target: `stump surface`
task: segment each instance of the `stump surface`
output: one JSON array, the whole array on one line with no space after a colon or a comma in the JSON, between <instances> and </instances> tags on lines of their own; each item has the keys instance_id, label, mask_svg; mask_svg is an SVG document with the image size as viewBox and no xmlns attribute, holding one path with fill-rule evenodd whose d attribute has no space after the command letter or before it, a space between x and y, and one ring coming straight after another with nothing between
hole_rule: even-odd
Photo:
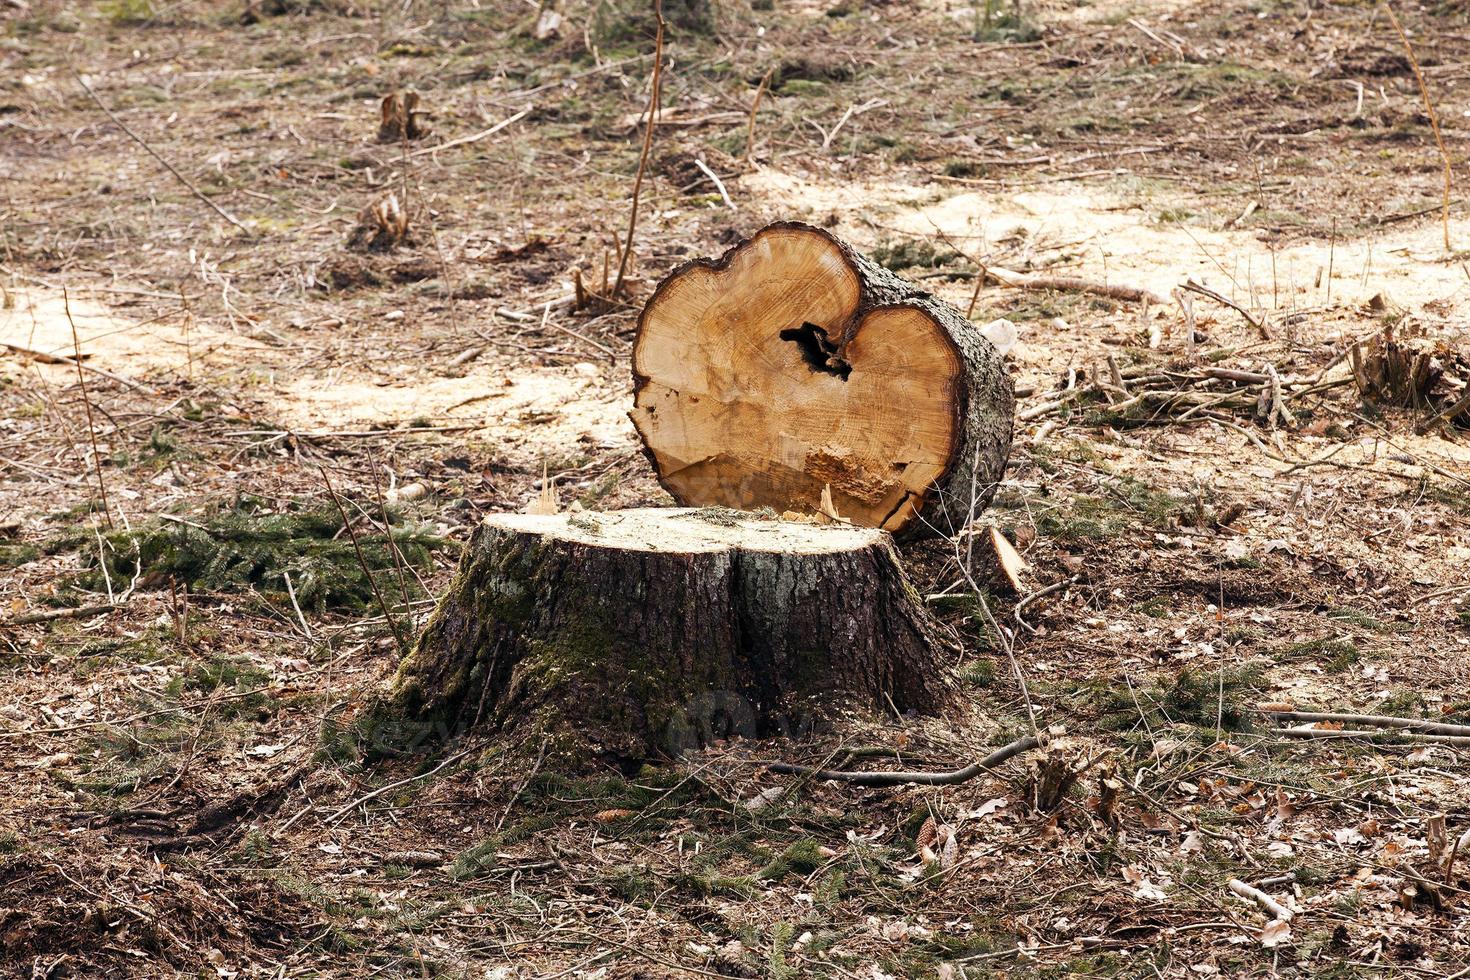
<instances>
[{"instance_id":1,"label":"stump surface","mask_svg":"<svg viewBox=\"0 0 1470 980\"><path fill-rule=\"evenodd\" d=\"M635 405L630 414L661 482L680 503L817 513L825 488L841 517L896 533L928 531L951 534L988 503L1003 472L1010 445L1014 404L1012 385L997 351L960 312L888 271L821 229L794 223L770 225L717 260L695 260L669 275L649 300L640 318L633 354Z\"/></svg>"},{"instance_id":2,"label":"stump surface","mask_svg":"<svg viewBox=\"0 0 1470 980\"><path fill-rule=\"evenodd\" d=\"M668 756L731 734L762 736L794 730L839 710L940 712L953 704L955 688L928 615L897 563L889 535L872 529L790 522L712 508L490 517L476 530L453 584L396 676L390 702L396 714L454 732L477 724L546 738L565 756L597 756L627 763Z\"/></svg>"}]
</instances>

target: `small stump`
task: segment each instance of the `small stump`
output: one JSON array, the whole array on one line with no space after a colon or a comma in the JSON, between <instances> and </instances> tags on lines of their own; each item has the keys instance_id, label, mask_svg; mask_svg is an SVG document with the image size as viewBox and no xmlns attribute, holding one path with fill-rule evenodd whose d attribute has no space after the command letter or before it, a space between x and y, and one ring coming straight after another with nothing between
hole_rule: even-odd
<instances>
[{"instance_id":1,"label":"small stump","mask_svg":"<svg viewBox=\"0 0 1470 980\"><path fill-rule=\"evenodd\" d=\"M399 671L379 714L448 735L479 725L515 735L519 741L548 739L549 750L564 761L597 759L627 766L678 754L730 735L757 737L789 733L839 711L936 713L953 705L956 690L931 620L898 563L888 534L874 529L784 521L720 508L491 516L475 531L450 590Z\"/></svg>"}]
</instances>

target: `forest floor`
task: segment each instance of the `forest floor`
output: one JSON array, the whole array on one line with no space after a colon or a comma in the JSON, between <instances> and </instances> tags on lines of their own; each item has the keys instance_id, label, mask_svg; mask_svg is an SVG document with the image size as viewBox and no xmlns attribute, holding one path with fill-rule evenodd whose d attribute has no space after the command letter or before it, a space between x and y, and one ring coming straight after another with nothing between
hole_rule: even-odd
<instances>
[{"instance_id":1,"label":"forest floor","mask_svg":"<svg viewBox=\"0 0 1470 980\"><path fill-rule=\"evenodd\" d=\"M987 514L1018 541L1037 589L1059 586L1018 609L997 592L1038 723L1053 731L1076 785L1056 803L1036 799L1035 760L947 788L861 789L778 777L749 762L773 754L804 762L876 746L875 766L953 768L1028 729L1027 700L970 598L934 606L966 640L961 670L983 723L960 732L933 721L899 718L780 745L723 744L662 767L571 776L544 770L531 746L501 737L368 763L343 721L393 671L398 642L382 610L422 623L477 518L542 494L544 473L566 507L667 503L625 417L636 304L580 313L565 302L576 269L599 284L625 230L648 94L653 26L641 3L570 2L554 37L533 39L534 6L497 0L0 1L0 977L1459 976L1470 962L1470 852L1445 875L1446 844L1470 830L1464 745L1318 730L1290 738L1254 709L1273 704L1470 724L1470 434L1364 397L1345 353L1388 332L1409 350L1432 351L1447 374L1433 398L1470 379L1470 266L1446 246L1439 213L1443 165L1399 37L1380 5L1322 0L671 0L662 124L656 128L630 268L635 299L681 261L717 253L772 219L821 223L986 323L1005 316L1021 329L1011 360L1022 397L1006 484ZM1460 4L1400 5L1457 167L1470 134L1470 21ZM1149 307L1075 291L977 287L977 265L1148 287L1170 301ZM358 212L392 191L411 217L410 241L381 255L345 247ZM408 145L375 143L379 98L412 88L422 95L433 133ZM915 585L953 597L960 576L950 542L903 548ZM928 816L953 828L957 848L926 866L915 840ZM1228 881L1256 883L1295 912L1288 924L1231 893ZM1458 185L1447 222L1451 249L1470 248L1470 228ZM1274 372L1287 414L1265 412Z\"/></svg>"}]
</instances>

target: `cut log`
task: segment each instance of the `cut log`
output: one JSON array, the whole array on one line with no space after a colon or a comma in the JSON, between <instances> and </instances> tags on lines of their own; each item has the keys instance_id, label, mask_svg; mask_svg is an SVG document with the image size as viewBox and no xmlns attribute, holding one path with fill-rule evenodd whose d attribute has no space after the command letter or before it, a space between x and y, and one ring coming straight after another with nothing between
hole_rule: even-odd
<instances>
[{"instance_id":1,"label":"cut log","mask_svg":"<svg viewBox=\"0 0 1470 980\"><path fill-rule=\"evenodd\" d=\"M954 705L956 688L934 626L896 560L890 536L874 529L779 520L721 508L491 516L474 533L453 584L400 669L377 715L449 736L477 725L548 745L553 757L631 764L674 755L724 737L788 734L840 713L940 712Z\"/></svg>"},{"instance_id":2,"label":"cut log","mask_svg":"<svg viewBox=\"0 0 1470 980\"><path fill-rule=\"evenodd\" d=\"M997 351L959 311L890 272L824 230L793 222L768 226L715 261L700 259L684 265L661 283L640 316L633 354L635 405L630 414L662 484L681 504L817 513L826 486L837 511L859 525L901 533L954 533L989 502L1005 469L1012 433L1014 398L1011 380Z\"/></svg>"}]
</instances>

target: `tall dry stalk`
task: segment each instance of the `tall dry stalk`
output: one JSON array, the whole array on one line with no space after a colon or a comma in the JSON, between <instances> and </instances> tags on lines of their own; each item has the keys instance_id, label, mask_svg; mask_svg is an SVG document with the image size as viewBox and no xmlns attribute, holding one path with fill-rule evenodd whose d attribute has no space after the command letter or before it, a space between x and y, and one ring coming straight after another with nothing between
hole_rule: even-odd
<instances>
[{"instance_id":1,"label":"tall dry stalk","mask_svg":"<svg viewBox=\"0 0 1470 980\"><path fill-rule=\"evenodd\" d=\"M654 0L653 4L656 23L654 62L651 78L651 91L644 138L632 193L628 230L619 263L617 275L609 298L616 298L621 294L633 245L641 187L646 171L658 111L661 103L662 55L665 31L665 25L662 12L662 0Z\"/></svg>"},{"instance_id":2,"label":"tall dry stalk","mask_svg":"<svg viewBox=\"0 0 1470 980\"><path fill-rule=\"evenodd\" d=\"M1444 244L1447 252L1453 252L1449 230L1449 216L1452 188L1452 168L1451 159L1444 142L1437 114L1429 93L1425 79L1408 37L1389 0L1383 0L1383 6L1403 45L1411 67L1414 72L1443 164L1443 194L1442 221Z\"/></svg>"},{"instance_id":3,"label":"tall dry stalk","mask_svg":"<svg viewBox=\"0 0 1470 980\"><path fill-rule=\"evenodd\" d=\"M75 362L77 368L78 380L85 408L92 453L104 517L110 531L115 528L110 515L110 509L97 439L94 419L88 391L86 385L77 329L69 305L69 294L67 288L63 287L63 301L65 314L69 324L73 341Z\"/></svg>"}]
</instances>

